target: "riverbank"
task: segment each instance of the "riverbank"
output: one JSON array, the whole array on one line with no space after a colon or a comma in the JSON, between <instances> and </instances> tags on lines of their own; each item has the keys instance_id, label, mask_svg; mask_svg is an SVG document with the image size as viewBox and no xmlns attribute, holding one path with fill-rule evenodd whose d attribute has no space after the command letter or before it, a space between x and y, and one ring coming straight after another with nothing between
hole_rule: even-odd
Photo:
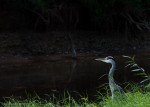
<instances>
[{"instance_id":1,"label":"riverbank","mask_svg":"<svg viewBox=\"0 0 150 107\"><path fill-rule=\"evenodd\" d=\"M115 35L115 34L111 36L109 35L102 35L97 32L90 32L81 31L71 32L70 35L72 39L72 41L71 41L66 37L67 33L58 31L60 32L52 31L54 32L42 33L14 33L0 33L0 55L3 56L38 56L45 55L43 56L56 55L67 55L71 54L71 50L72 46L70 42L73 42L74 48L75 48L78 55L83 54L96 54L117 53L115 54L124 53L134 53L145 50L149 51L150 49L150 34L140 34L135 38L130 39L125 36L119 35Z\"/></svg>"},{"instance_id":2,"label":"riverbank","mask_svg":"<svg viewBox=\"0 0 150 107\"><path fill-rule=\"evenodd\" d=\"M60 60L71 59L71 49L72 47L70 42L73 42L74 47L77 53L77 58L83 60L87 58L88 57L102 56L109 55L118 55L129 54L131 55L143 53L149 53L150 51L150 34L141 34L137 35L137 38L134 38L130 40L126 36L116 35L114 34L113 36L107 35L102 35L97 32L91 31L76 31L70 33L70 35L72 39L72 41L71 41L67 38L66 34L68 33L59 31L60 32L52 31L54 32L40 33L22 33L24 32L18 33L0 33L0 63L10 62L26 62L35 60L56 61Z\"/></svg>"},{"instance_id":3,"label":"riverbank","mask_svg":"<svg viewBox=\"0 0 150 107\"><path fill-rule=\"evenodd\" d=\"M3 104L4 107L13 107L11 106L18 107L31 107L29 106L36 107L70 107L149 107L150 105L149 99L150 97L150 92L141 91L140 89L137 90L127 91L126 95L126 99L120 99L112 100L110 96L110 95L103 96L99 93L97 96L97 100L93 101L92 102L88 100L88 97L81 96L80 99L76 100L72 97L68 94L70 93L64 93L63 99L60 100L56 98L51 98L48 100L41 99L41 98L37 96L33 98L32 97L24 100L19 100L11 98L4 103ZM133 86L132 88L134 88Z\"/></svg>"}]
</instances>

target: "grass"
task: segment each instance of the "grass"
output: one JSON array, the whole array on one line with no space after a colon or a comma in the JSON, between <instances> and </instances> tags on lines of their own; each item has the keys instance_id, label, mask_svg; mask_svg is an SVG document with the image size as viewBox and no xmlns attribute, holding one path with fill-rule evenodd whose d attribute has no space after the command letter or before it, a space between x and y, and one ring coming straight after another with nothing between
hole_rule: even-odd
<instances>
[{"instance_id":1,"label":"grass","mask_svg":"<svg viewBox=\"0 0 150 107\"><path fill-rule=\"evenodd\" d=\"M133 90L129 91L126 92L126 99L121 99L113 100L112 101L111 96L108 95L101 97L103 95L99 95L99 98L100 96L102 100L97 101L93 102L90 102L87 97L83 97L81 98L77 101L72 98L69 94L62 99L64 100L59 100L55 101L51 100L47 101L48 100L44 100L37 96L38 97L32 98L28 98L25 100L24 101L18 100L11 98L4 103L3 106L6 107L150 107L150 92L142 90L139 88L132 86L134 87Z\"/></svg>"},{"instance_id":2,"label":"grass","mask_svg":"<svg viewBox=\"0 0 150 107\"><path fill-rule=\"evenodd\" d=\"M80 102L80 103L75 101L74 99L70 99L70 101L59 101L55 103L51 102L53 101L48 101L34 100L28 100L20 102L21 101L16 100L12 99L14 100L8 101L2 105L5 107L98 107L98 104L94 103L86 102Z\"/></svg>"},{"instance_id":3,"label":"grass","mask_svg":"<svg viewBox=\"0 0 150 107\"><path fill-rule=\"evenodd\" d=\"M143 92L138 91L136 92L130 92L126 93L127 98L125 99L112 100L110 97L108 97L103 100L103 105L101 106L106 107L150 107L150 103L149 98L150 100L150 92L143 93Z\"/></svg>"}]
</instances>

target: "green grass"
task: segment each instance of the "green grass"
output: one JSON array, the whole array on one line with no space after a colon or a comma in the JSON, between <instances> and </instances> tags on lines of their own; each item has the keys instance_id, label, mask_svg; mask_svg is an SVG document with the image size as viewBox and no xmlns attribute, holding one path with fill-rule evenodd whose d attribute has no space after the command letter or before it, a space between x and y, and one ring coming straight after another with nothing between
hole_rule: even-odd
<instances>
[{"instance_id":1,"label":"green grass","mask_svg":"<svg viewBox=\"0 0 150 107\"><path fill-rule=\"evenodd\" d=\"M105 98L103 101L103 107L150 107L150 92L143 93L139 91L135 92L130 92L126 93L127 98L125 99L121 99L113 100L109 97L110 98Z\"/></svg>"},{"instance_id":2,"label":"green grass","mask_svg":"<svg viewBox=\"0 0 150 107\"><path fill-rule=\"evenodd\" d=\"M32 100L20 101L16 100L12 99L14 100L10 99L12 100L6 102L6 103L3 104L4 107L98 107L100 106L96 103L92 102L93 103L86 101L77 102L73 99L70 99L70 101L66 100L68 101L59 101L54 103L51 101L46 101L36 100Z\"/></svg>"},{"instance_id":3,"label":"green grass","mask_svg":"<svg viewBox=\"0 0 150 107\"><path fill-rule=\"evenodd\" d=\"M29 98L25 100L18 100L11 98L4 103L3 106L6 107L150 107L150 92L141 90L140 88L134 88L130 91L127 91L126 94L126 98L124 99L118 98L120 99L112 100L110 96L105 95L107 96L97 95L103 100L98 100L94 102L90 102L87 97L83 97L79 99L78 100L78 101L75 100L68 94L61 100L54 101L52 100L47 101L40 98L38 96L34 98Z\"/></svg>"}]
</instances>

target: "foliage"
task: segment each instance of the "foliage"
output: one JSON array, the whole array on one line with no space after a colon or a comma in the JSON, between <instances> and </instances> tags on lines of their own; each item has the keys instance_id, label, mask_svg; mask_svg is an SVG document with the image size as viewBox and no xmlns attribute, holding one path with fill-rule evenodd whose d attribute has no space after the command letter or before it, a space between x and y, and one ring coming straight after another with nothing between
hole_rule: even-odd
<instances>
[{"instance_id":1,"label":"foliage","mask_svg":"<svg viewBox=\"0 0 150 107\"><path fill-rule=\"evenodd\" d=\"M146 71L137 64L135 60L135 56L132 57L128 56L122 56L129 59L128 60L126 63L127 65L124 67L129 67L133 70L130 71L135 72L136 75L144 77L144 79L139 83L144 83L148 82L146 86L144 87L149 88L150 88L150 75L146 73Z\"/></svg>"},{"instance_id":2,"label":"foliage","mask_svg":"<svg viewBox=\"0 0 150 107\"><path fill-rule=\"evenodd\" d=\"M3 104L4 107L38 107L149 107L150 105L149 98L150 100L150 92L142 90L140 88L133 85L132 86L133 90L131 91L126 91L126 99L112 100L108 93L106 96L102 96L100 93L96 95L102 98L100 99L102 100L93 101L95 102L90 102L88 99L88 97L81 97L78 101L73 98L69 93L64 93L64 96L62 100L57 99L57 101L52 100L44 100L39 97L39 96L32 98L31 97L25 100L19 100L11 98L4 103ZM107 89L106 91L108 91Z\"/></svg>"},{"instance_id":3,"label":"foliage","mask_svg":"<svg viewBox=\"0 0 150 107\"><path fill-rule=\"evenodd\" d=\"M110 97L109 97L105 99L104 99L103 103L103 107L146 107L150 106L149 97L150 99L150 92L145 93L145 94L139 91L138 92L134 92L134 93L129 92L125 95L127 96L126 100L121 99L113 101Z\"/></svg>"},{"instance_id":4,"label":"foliage","mask_svg":"<svg viewBox=\"0 0 150 107\"><path fill-rule=\"evenodd\" d=\"M14 106L15 107L97 107L98 105L97 103L91 102L88 101L88 98L82 97L79 102L76 101L69 95L66 96L66 94L62 100L59 100L55 102L52 100L47 101L40 98L38 96L34 98L29 98L23 101L14 99L13 98L9 98L11 99L2 105L5 107L10 107Z\"/></svg>"},{"instance_id":5,"label":"foliage","mask_svg":"<svg viewBox=\"0 0 150 107\"><path fill-rule=\"evenodd\" d=\"M21 13L27 13L23 15L27 16L26 17L30 15L31 18L25 20L24 24L29 21L30 22L34 23L34 27L32 28L36 29L41 26L41 27L45 27L46 30L51 29L81 29L79 28L86 29L84 28L90 29L97 30L103 33L107 33L118 32L124 33L128 36L132 35L136 35L136 33L143 31L150 31L149 21L150 17L149 12L150 14L150 1L148 0L60 0L8 0L1 0L0 5L2 9L1 11L7 11L11 13L13 9L16 13L18 11Z\"/></svg>"}]
</instances>

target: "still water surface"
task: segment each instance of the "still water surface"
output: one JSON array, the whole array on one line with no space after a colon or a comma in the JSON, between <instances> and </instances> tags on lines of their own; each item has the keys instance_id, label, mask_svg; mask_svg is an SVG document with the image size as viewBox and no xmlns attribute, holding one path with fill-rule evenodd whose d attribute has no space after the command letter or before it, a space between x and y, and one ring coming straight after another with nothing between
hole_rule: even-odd
<instances>
[{"instance_id":1,"label":"still water surface","mask_svg":"<svg viewBox=\"0 0 150 107\"><path fill-rule=\"evenodd\" d=\"M65 58L58 60L42 60L48 58L31 58L31 59L24 62L10 62L5 61L0 63L0 98L12 96L18 97L21 96L26 96L26 93L32 94L35 93L42 97L54 91L55 89L55 92L60 93L64 91L64 90L68 90L71 92L76 92L88 94L90 96L95 95L92 93L96 93L99 89L98 87L103 84L108 82L107 77L107 75L99 79L101 76L108 73L110 66L109 64L106 64L102 62L95 61L94 59L99 57L97 56L88 57L82 57L77 60L73 60L68 58L64 59ZM119 83L130 82L128 81L138 82L140 78L133 75L128 69L124 69L126 58L124 58L120 55L114 55L117 65L117 69L115 73L115 80ZM150 58L149 54L139 54L135 57L139 65L148 71L150 68L150 60L147 58ZM102 56L100 57L106 57L106 55Z\"/></svg>"}]
</instances>

